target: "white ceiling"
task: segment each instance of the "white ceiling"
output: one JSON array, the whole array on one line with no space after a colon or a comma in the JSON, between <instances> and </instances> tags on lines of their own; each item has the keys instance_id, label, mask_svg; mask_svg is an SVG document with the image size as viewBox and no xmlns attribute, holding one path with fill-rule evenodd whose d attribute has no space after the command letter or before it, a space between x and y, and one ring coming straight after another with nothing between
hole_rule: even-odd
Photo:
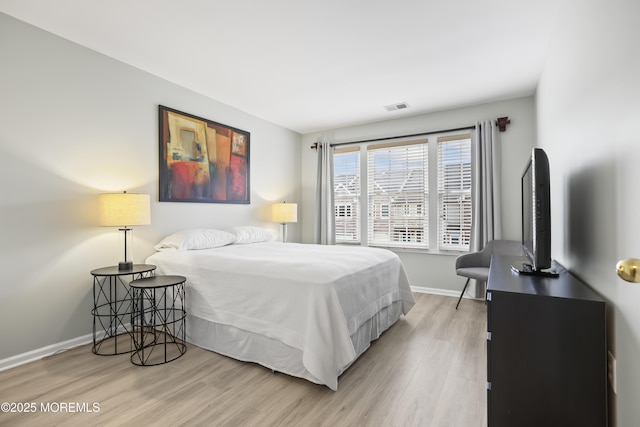
<instances>
[{"instance_id":1,"label":"white ceiling","mask_svg":"<svg viewBox=\"0 0 640 427\"><path fill-rule=\"evenodd\" d=\"M558 9L559 0L158 0L0 0L0 11L65 38L261 118L301 133L309 132L534 94ZM407 101L410 109L387 112L382 106Z\"/></svg>"}]
</instances>

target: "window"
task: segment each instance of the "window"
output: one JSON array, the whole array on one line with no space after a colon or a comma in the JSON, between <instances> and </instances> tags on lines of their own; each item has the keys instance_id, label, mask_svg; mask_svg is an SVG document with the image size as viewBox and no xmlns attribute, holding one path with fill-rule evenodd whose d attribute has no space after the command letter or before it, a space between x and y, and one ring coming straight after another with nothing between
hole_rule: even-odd
<instances>
[{"instance_id":1,"label":"window","mask_svg":"<svg viewBox=\"0 0 640 427\"><path fill-rule=\"evenodd\" d=\"M367 185L368 213L368 241L369 245L428 247L428 226L427 215L418 212L418 205L426 205L428 184L427 173L427 140L408 143L372 145L367 146L367 167L368 181Z\"/></svg>"},{"instance_id":2,"label":"window","mask_svg":"<svg viewBox=\"0 0 640 427\"><path fill-rule=\"evenodd\" d=\"M336 242L360 242L359 226L360 188L360 157L359 148L355 147L341 149L335 149L334 156L334 179L335 217Z\"/></svg>"},{"instance_id":3,"label":"window","mask_svg":"<svg viewBox=\"0 0 640 427\"><path fill-rule=\"evenodd\" d=\"M468 251L471 225L471 141L468 135L436 135L430 144L427 139L398 141L384 144L372 143L334 149L334 180L336 243L357 243L373 246Z\"/></svg>"},{"instance_id":4,"label":"window","mask_svg":"<svg viewBox=\"0 0 640 427\"><path fill-rule=\"evenodd\" d=\"M464 136L438 137L438 203L439 211L438 244L439 249L468 251L469 247L471 231L471 142L469 137Z\"/></svg>"}]
</instances>

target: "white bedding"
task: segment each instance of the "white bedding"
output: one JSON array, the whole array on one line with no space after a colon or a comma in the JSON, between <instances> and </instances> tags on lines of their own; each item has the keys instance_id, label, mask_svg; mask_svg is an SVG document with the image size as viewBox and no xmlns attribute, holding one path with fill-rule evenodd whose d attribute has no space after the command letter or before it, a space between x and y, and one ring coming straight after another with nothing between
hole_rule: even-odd
<instances>
[{"instance_id":1,"label":"white bedding","mask_svg":"<svg viewBox=\"0 0 640 427\"><path fill-rule=\"evenodd\" d=\"M158 252L148 258L145 263L157 265L156 274L178 274L187 277L186 306L189 315L220 325L227 325L280 342L302 353L302 364L316 381L336 390L338 376L357 356L351 337L360 327L382 309L398 300L402 313L406 314L414 304L405 271L397 255L387 250L371 248L270 242L228 246L212 249L185 251L170 250ZM256 354L254 361L260 363L260 354Z\"/></svg>"}]
</instances>

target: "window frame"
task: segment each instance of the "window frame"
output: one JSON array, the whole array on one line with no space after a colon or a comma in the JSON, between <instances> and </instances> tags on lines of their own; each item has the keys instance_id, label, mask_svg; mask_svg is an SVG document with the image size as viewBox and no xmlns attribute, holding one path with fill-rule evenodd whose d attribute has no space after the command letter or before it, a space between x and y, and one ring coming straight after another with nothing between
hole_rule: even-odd
<instances>
[{"instance_id":1,"label":"window frame","mask_svg":"<svg viewBox=\"0 0 640 427\"><path fill-rule=\"evenodd\" d=\"M473 178L471 160L471 151L472 147L471 134L454 134L456 135L441 136L437 137L437 146L438 164L437 168L438 182L438 192L437 196L438 210L438 221L437 230L438 248L442 251L468 252L470 248L472 213L472 202L471 195ZM453 234L458 233L458 238L462 240L462 244L446 243L443 234L445 227L445 214L449 216L448 209L453 217L458 216L458 223L450 222L454 226L450 228ZM456 156L448 157L454 167L452 173L440 165L445 144L451 144L451 149ZM445 174L452 179L449 183L450 191L442 178ZM444 197L448 196L450 200L458 199L445 204ZM470 161L457 163L455 162L466 158ZM467 208L470 213L467 219L465 213ZM455 184L459 183L459 187Z\"/></svg>"},{"instance_id":2,"label":"window frame","mask_svg":"<svg viewBox=\"0 0 640 427\"><path fill-rule=\"evenodd\" d=\"M336 185L334 181L334 211L336 214L340 206L345 207L345 216L334 215L335 237L337 244L360 244L362 236L361 226L362 206L360 202L362 190L362 177L359 175L353 179L356 179L355 186L357 190L356 196L351 198L347 197L337 198L335 193L336 189ZM357 153L356 158L356 162L361 172L361 159L360 148L353 146L348 147L336 147L333 152L334 163L333 177L335 181L335 173L336 169L335 162L335 154L342 154ZM350 227L346 225L347 221L356 221L355 232L355 238L351 239L342 239L342 237L347 235ZM350 215L346 216L347 204L350 208L349 211ZM342 182L339 184L347 184Z\"/></svg>"},{"instance_id":3,"label":"window frame","mask_svg":"<svg viewBox=\"0 0 640 427\"><path fill-rule=\"evenodd\" d=\"M414 143L419 140L426 140L428 152L427 156L428 186L427 212L428 220L427 224L429 240L428 247L416 247L401 245L368 244L369 238L368 174L368 160L367 155L368 147L374 145L383 145L379 142L365 142L354 144L347 144L343 147L337 145L334 155L349 151L359 151L360 155L359 165L360 169L359 182L360 186L359 207L355 208L359 210L358 225L359 239L355 241L338 241L336 234L336 244L358 245L385 248L400 252L412 252L438 254L450 254L455 255L468 252L470 249L462 250L456 248L440 247L439 243L440 223L440 206L438 186L438 138L448 138L471 139L472 130L466 131L456 131L431 133L423 136L402 137L389 139L390 144L399 145ZM416 206L416 211L425 210L425 205ZM389 206L389 213L395 207Z\"/></svg>"},{"instance_id":4,"label":"window frame","mask_svg":"<svg viewBox=\"0 0 640 427\"><path fill-rule=\"evenodd\" d=\"M428 213L412 215L410 206L412 198L417 196L419 200L418 204L428 203L429 185L428 177L423 176L423 170L419 175L418 181L412 180L416 168L405 169L397 163L391 163L391 159L399 160L408 166L417 162L428 161L428 138L413 138L403 141L381 142L373 142L366 144L363 150L366 157L366 164L367 174L376 173L376 161L381 161L383 165L377 172L383 175L390 174L388 178L378 181L378 186L372 186L368 175L367 185L362 192L362 197L366 194L367 202L385 197L386 193L379 185L386 185L386 189L392 189L400 181L404 181L400 187L409 186L409 191L391 192L391 199L375 207L373 211L367 205L367 246L389 248L424 250L429 249L429 217ZM375 241L378 236L371 236L371 231L376 228L376 218L380 224L388 224L387 240ZM389 161L389 170L383 166L385 161ZM427 198L421 199L420 190L425 194ZM398 172L405 174L398 180ZM396 197L395 204L392 197ZM361 171L363 167L361 158Z\"/></svg>"}]
</instances>

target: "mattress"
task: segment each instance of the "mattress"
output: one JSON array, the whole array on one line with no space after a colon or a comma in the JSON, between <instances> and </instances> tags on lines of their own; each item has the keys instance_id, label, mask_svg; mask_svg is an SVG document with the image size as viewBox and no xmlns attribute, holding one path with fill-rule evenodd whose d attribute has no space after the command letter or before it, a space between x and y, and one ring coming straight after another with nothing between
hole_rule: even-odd
<instances>
[{"instance_id":1,"label":"mattress","mask_svg":"<svg viewBox=\"0 0 640 427\"><path fill-rule=\"evenodd\" d=\"M266 242L247 244L236 244L210 249L185 251L171 250L159 251L145 261L157 266L156 274L178 274L186 277L187 340L194 344L242 360L259 363L272 369L310 380L337 390L338 376L388 327L413 306L414 301L404 268L397 255L390 251L376 248L316 245L289 243Z\"/></svg>"}]
</instances>

